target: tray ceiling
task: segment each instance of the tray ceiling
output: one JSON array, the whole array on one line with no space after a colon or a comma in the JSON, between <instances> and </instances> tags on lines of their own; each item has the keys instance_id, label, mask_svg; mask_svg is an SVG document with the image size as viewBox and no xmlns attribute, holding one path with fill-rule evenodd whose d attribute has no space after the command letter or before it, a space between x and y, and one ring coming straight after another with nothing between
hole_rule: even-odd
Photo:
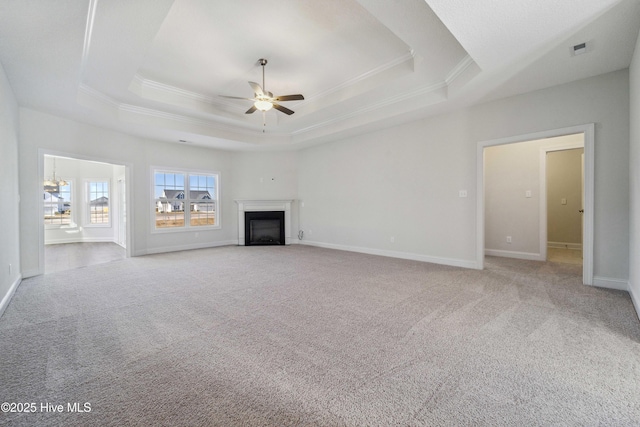
<instances>
[{"instance_id":1,"label":"tray ceiling","mask_svg":"<svg viewBox=\"0 0 640 427\"><path fill-rule=\"evenodd\" d=\"M0 58L20 105L141 136L173 142L184 141L205 146L241 150L306 146L392 125L501 96L506 96L628 67L634 48L640 20L638 0L603 0L541 1L407 0L391 2L387 0L241 0L212 2L208 0L59 0L55 2L20 2L1 0L0 5ZM223 98L218 95L253 97L248 81L263 82L258 58L267 58L265 89L277 94L303 93L306 99L282 104L296 112L291 117L273 110L263 114L244 115L252 102ZM570 54L572 43L588 42L588 53L579 58Z\"/></svg>"}]
</instances>

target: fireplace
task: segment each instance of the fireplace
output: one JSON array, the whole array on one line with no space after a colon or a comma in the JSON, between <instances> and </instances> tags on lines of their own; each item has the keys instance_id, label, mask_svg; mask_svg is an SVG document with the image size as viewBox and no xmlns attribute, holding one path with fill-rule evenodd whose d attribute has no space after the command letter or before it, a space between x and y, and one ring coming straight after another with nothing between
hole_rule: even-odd
<instances>
[{"instance_id":1,"label":"fireplace","mask_svg":"<svg viewBox=\"0 0 640 427\"><path fill-rule=\"evenodd\" d=\"M285 245L284 215L284 211L251 211L245 213L245 246L256 245Z\"/></svg>"},{"instance_id":2,"label":"fireplace","mask_svg":"<svg viewBox=\"0 0 640 427\"><path fill-rule=\"evenodd\" d=\"M291 232L292 223L291 216L291 206L294 201L290 199L270 200L240 199L236 199L238 210L238 245L289 245L292 243ZM253 233L259 236L257 242L252 243L252 227L249 223L253 223L256 219L258 220L253 227ZM277 225L278 231L275 231Z\"/></svg>"}]
</instances>

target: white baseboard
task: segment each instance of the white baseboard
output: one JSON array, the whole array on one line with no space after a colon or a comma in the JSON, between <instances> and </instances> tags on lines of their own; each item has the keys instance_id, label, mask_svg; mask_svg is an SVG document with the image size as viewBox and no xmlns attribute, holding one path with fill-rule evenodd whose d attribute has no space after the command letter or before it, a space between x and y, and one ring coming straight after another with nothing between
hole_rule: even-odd
<instances>
[{"instance_id":1,"label":"white baseboard","mask_svg":"<svg viewBox=\"0 0 640 427\"><path fill-rule=\"evenodd\" d=\"M112 237L104 237L102 238L83 238L77 239L79 238L67 239L46 239L45 245L55 244L78 243L116 243Z\"/></svg>"},{"instance_id":2,"label":"white baseboard","mask_svg":"<svg viewBox=\"0 0 640 427\"><path fill-rule=\"evenodd\" d=\"M8 291L4 296L0 302L0 316L1 318L5 310L9 304L16 290L20 284L22 280L22 275L19 275L10 287Z\"/></svg>"},{"instance_id":3,"label":"white baseboard","mask_svg":"<svg viewBox=\"0 0 640 427\"><path fill-rule=\"evenodd\" d=\"M512 258L518 259L540 261L545 261L545 260L540 253L530 253L526 252L510 251L490 249L485 249L485 256L492 256Z\"/></svg>"},{"instance_id":4,"label":"white baseboard","mask_svg":"<svg viewBox=\"0 0 640 427\"><path fill-rule=\"evenodd\" d=\"M42 273L42 272L37 269L33 269L29 270L23 270L22 273L22 279L38 276L44 273Z\"/></svg>"},{"instance_id":5,"label":"white baseboard","mask_svg":"<svg viewBox=\"0 0 640 427\"><path fill-rule=\"evenodd\" d=\"M576 250L582 250L582 244L580 243L555 242L554 242L547 242L547 247L552 248L556 248Z\"/></svg>"},{"instance_id":6,"label":"white baseboard","mask_svg":"<svg viewBox=\"0 0 640 427\"><path fill-rule=\"evenodd\" d=\"M610 289L626 291L629 291L629 286L628 281L619 279L600 277L593 277L593 286Z\"/></svg>"},{"instance_id":7,"label":"white baseboard","mask_svg":"<svg viewBox=\"0 0 640 427\"><path fill-rule=\"evenodd\" d=\"M448 258L435 257L412 253L360 247L312 241L304 240L299 242L299 244L324 248L340 250L354 252L411 260L431 263L473 269L478 269L477 263L474 261Z\"/></svg>"},{"instance_id":8,"label":"white baseboard","mask_svg":"<svg viewBox=\"0 0 640 427\"><path fill-rule=\"evenodd\" d=\"M640 319L640 295L632 291L632 287L629 285L628 291L630 295L632 301L635 308L638 319Z\"/></svg>"},{"instance_id":9,"label":"white baseboard","mask_svg":"<svg viewBox=\"0 0 640 427\"><path fill-rule=\"evenodd\" d=\"M186 245L174 246L170 246L155 248L148 249L143 251L136 251L133 256L141 256L154 254L165 253L189 250L210 248L212 247L227 246L232 245L237 246L238 244L237 238L233 240L211 242L197 243Z\"/></svg>"}]
</instances>

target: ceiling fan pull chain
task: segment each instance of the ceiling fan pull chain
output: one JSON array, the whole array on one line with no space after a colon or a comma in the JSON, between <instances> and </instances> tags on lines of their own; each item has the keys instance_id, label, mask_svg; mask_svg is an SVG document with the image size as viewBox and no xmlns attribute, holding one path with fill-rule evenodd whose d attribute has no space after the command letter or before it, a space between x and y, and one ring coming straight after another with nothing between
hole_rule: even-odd
<instances>
[{"instance_id":1,"label":"ceiling fan pull chain","mask_svg":"<svg viewBox=\"0 0 640 427\"><path fill-rule=\"evenodd\" d=\"M263 88L264 93L269 93L266 91L265 78L265 65L267 64L267 60L265 59L261 59L260 62L262 66L263 82L262 88Z\"/></svg>"}]
</instances>

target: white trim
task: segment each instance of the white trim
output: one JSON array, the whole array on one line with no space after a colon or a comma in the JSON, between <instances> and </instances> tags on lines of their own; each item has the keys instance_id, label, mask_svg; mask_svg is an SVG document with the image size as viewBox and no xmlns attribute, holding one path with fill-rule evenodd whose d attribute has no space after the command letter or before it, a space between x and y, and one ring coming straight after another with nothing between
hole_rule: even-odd
<instances>
[{"instance_id":1,"label":"white trim","mask_svg":"<svg viewBox=\"0 0 640 427\"><path fill-rule=\"evenodd\" d=\"M18 276L0 302L0 318L1 318L5 310L8 306L11 300L22 280L22 275L18 275Z\"/></svg>"},{"instance_id":2,"label":"white trim","mask_svg":"<svg viewBox=\"0 0 640 427\"><path fill-rule=\"evenodd\" d=\"M447 86L449 86L470 66L476 62L469 56L471 55L466 55L459 63L454 66L444 80Z\"/></svg>"},{"instance_id":3,"label":"white trim","mask_svg":"<svg viewBox=\"0 0 640 427\"><path fill-rule=\"evenodd\" d=\"M410 62L412 71L414 69L415 53L412 49L410 51L400 56L378 66L355 77L349 79L341 83L326 90L312 94L306 97L304 101L298 104L299 108L311 102L314 102L330 95L333 95L339 91L351 88L355 85L367 80L393 68L408 62Z\"/></svg>"},{"instance_id":4,"label":"white trim","mask_svg":"<svg viewBox=\"0 0 640 427\"><path fill-rule=\"evenodd\" d=\"M484 149L487 147L542 139L582 133L584 134L585 165L584 169L585 179L584 185L585 199L583 255L583 283L587 285L593 284L594 207L594 184L595 126L592 122L587 124L527 134L477 142L476 165L476 186L478 197L476 197L476 262L478 270L484 268L485 237L484 186ZM546 243L544 249L546 254Z\"/></svg>"},{"instance_id":5,"label":"white trim","mask_svg":"<svg viewBox=\"0 0 640 427\"><path fill-rule=\"evenodd\" d=\"M513 251L501 250L489 249L485 249L485 255L512 258L527 260L541 261L545 261L546 258L539 253L534 253Z\"/></svg>"},{"instance_id":6,"label":"white trim","mask_svg":"<svg viewBox=\"0 0 640 427\"><path fill-rule=\"evenodd\" d=\"M44 274L39 270L37 269L31 269L29 270L23 270L22 274L22 278L24 279L40 275Z\"/></svg>"},{"instance_id":7,"label":"white trim","mask_svg":"<svg viewBox=\"0 0 640 427\"><path fill-rule=\"evenodd\" d=\"M83 209L82 216L82 222L85 228L111 228L113 224L112 217L112 180L109 178L83 178L83 200L82 205ZM91 183L102 183L106 182L108 186L108 223L91 223L90 186ZM114 236L113 241L118 239Z\"/></svg>"},{"instance_id":8,"label":"white trim","mask_svg":"<svg viewBox=\"0 0 640 427\"><path fill-rule=\"evenodd\" d=\"M113 237L88 237L65 239L48 239L44 246L56 244L77 243L117 243L116 238L112 236Z\"/></svg>"},{"instance_id":9,"label":"white trim","mask_svg":"<svg viewBox=\"0 0 640 427\"><path fill-rule=\"evenodd\" d=\"M189 175L202 175L215 176L215 195L214 199L215 203L215 224L203 226L191 226L187 218L187 204L190 204L191 200L187 198L183 199L185 205L184 226L180 227L156 228L156 214L155 210L150 209L150 234L159 234L181 232L193 232L222 229L222 212L220 199L221 177L221 173L217 171L183 168L155 166L151 164L150 169L150 201L149 208L156 205L155 188L155 173L172 173L184 175L185 181L183 190L188 194L189 188Z\"/></svg>"},{"instance_id":10,"label":"white trim","mask_svg":"<svg viewBox=\"0 0 640 427\"><path fill-rule=\"evenodd\" d=\"M404 259L431 263L471 269L477 269L476 261L471 260L467 260L448 258L435 257L412 253L386 250L354 246L335 244L314 241L302 240L299 244L317 247L353 252Z\"/></svg>"},{"instance_id":11,"label":"white trim","mask_svg":"<svg viewBox=\"0 0 640 427\"><path fill-rule=\"evenodd\" d=\"M554 144L540 148L539 155L539 192L540 196L539 211L539 238L540 252L543 256L543 260L547 260L547 249L549 245L548 239L547 184L546 176L547 166L546 168L547 154L550 152L584 148L585 144L586 134L582 142ZM583 193L584 196L584 188Z\"/></svg>"},{"instance_id":12,"label":"white trim","mask_svg":"<svg viewBox=\"0 0 640 427\"><path fill-rule=\"evenodd\" d=\"M226 240L224 241L211 242L201 243L197 243L185 245L175 246L169 246L154 248L136 252L134 256L140 256L156 254L163 253L168 253L188 250L203 249L224 246L237 246L237 240Z\"/></svg>"},{"instance_id":13,"label":"white trim","mask_svg":"<svg viewBox=\"0 0 640 427\"><path fill-rule=\"evenodd\" d=\"M78 190L78 185L74 179L67 179L67 185L69 188L69 196L70 208L71 212L69 218L69 224L64 224L60 223L56 224L45 224L45 229L50 230L65 228L70 226L77 225L78 216L82 217L81 213L79 216L78 212L81 208L81 202L75 202ZM43 200L41 203L41 217L44 222L44 210L45 204L49 206L53 206L53 203L45 203ZM44 156L43 158L43 169L44 167ZM41 184L44 180L40 180Z\"/></svg>"},{"instance_id":14,"label":"white trim","mask_svg":"<svg viewBox=\"0 0 640 427\"><path fill-rule=\"evenodd\" d=\"M352 118L369 112L412 99L420 97L424 98L428 95L447 88L447 84L443 81L438 83L417 87L411 90L399 93L393 96L376 103L372 103L357 109L352 110L344 114L335 117L291 132L291 135L298 135ZM430 105L442 102L446 99L438 99L428 103Z\"/></svg>"},{"instance_id":15,"label":"white trim","mask_svg":"<svg viewBox=\"0 0 640 427\"><path fill-rule=\"evenodd\" d=\"M631 285L629 283L628 288L628 290L639 320L640 320L640 296L637 296L639 295L633 293Z\"/></svg>"},{"instance_id":16,"label":"white trim","mask_svg":"<svg viewBox=\"0 0 640 427\"><path fill-rule=\"evenodd\" d=\"M625 291L629 291L629 286L628 281L624 280L611 278L601 277L593 277L593 286L598 287L617 290Z\"/></svg>"},{"instance_id":17,"label":"white trim","mask_svg":"<svg viewBox=\"0 0 640 427\"><path fill-rule=\"evenodd\" d=\"M226 105L226 103L220 102L216 102L216 98L199 93L166 84L161 82L148 79L139 74L135 74L131 84L136 86L139 92L143 93L145 89L151 89L162 92L168 93L172 95L179 96L187 99L210 104ZM146 98L143 94L142 97Z\"/></svg>"},{"instance_id":18,"label":"white trim","mask_svg":"<svg viewBox=\"0 0 640 427\"><path fill-rule=\"evenodd\" d=\"M276 211L280 211L284 212L284 223L285 245L290 245L292 241L292 237L291 204L296 201L293 199L264 200L244 199L236 199L235 201L237 205L238 213L238 239L237 244L241 246L245 246L245 212Z\"/></svg>"},{"instance_id":19,"label":"white trim","mask_svg":"<svg viewBox=\"0 0 640 427\"><path fill-rule=\"evenodd\" d=\"M583 246L581 243L556 242L552 242L550 241L548 242L547 243L547 247L550 248L556 248L574 250L582 250Z\"/></svg>"},{"instance_id":20,"label":"white trim","mask_svg":"<svg viewBox=\"0 0 640 427\"><path fill-rule=\"evenodd\" d=\"M125 177L126 199L127 206L132 207L133 205L132 195L133 181L133 163L97 156L89 156L77 153L71 153L53 150L38 148L38 164L39 184L44 181L44 155L63 157L78 160L98 162L125 167ZM44 235L45 231L44 220L44 210L42 200L42 192L37 192L38 199L39 231L39 239L38 243L39 261L38 269L23 271L23 277L31 277L44 274L45 265L44 262ZM130 224L134 224L134 213L135 209L129 208L126 211L126 221L128 225L126 232L127 236L126 257L131 257L134 251L134 233Z\"/></svg>"},{"instance_id":21,"label":"white trim","mask_svg":"<svg viewBox=\"0 0 640 427\"><path fill-rule=\"evenodd\" d=\"M90 0L89 4L86 27L85 28L85 33L81 63L80 81L83 80L86 67L88 60L90 49L93 29L95 21L95 16L97 8L98 0Z\"/></svg>"}]
</instances>

